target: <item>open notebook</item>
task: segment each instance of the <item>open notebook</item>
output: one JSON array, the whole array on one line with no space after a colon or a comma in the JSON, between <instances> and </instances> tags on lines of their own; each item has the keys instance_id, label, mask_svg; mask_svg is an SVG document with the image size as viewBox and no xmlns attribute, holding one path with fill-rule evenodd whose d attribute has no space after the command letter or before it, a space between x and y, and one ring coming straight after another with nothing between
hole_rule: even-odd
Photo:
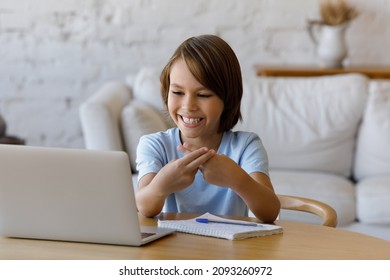
<instances>
[{"instance_id":1,"label":"open notebook","mask_svg":"<svg viewBox=\"0 0 390 280\"><path fill-rule=\"evenodd\" d=\"M208 213L206 213L201 216L192 219L184 220L158 220L158 226L164 228L170 228L175 229L180 232L202 235L233 240L243 239L253 237L270 235L283 233L283 230L281 226L275 225L255 223L222 218ZM205 220L208 220L212 222L202 222Z\"/></svg>"}]
</instances>

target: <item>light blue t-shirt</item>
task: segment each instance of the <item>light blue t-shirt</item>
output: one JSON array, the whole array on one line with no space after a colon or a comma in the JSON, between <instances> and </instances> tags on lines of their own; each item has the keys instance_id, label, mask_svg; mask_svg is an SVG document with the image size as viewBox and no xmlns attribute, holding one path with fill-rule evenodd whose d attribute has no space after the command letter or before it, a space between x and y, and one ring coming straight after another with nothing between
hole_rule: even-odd
<instances>
[{"instance_id":1,"label":"light blue t-shirt","mask_svg":"<svg viewBox=\"0 0 390 280\"><path fill-rule=\"evenodd\" d=\"M244 216L248 214L248 208L242 199L233 191L229 188L208 184L204 179L202 173L198 171L194 181L190 186L178 192L170 194L167 198L163 210L166 212L179 212L200 213L209 212L216 215L235 215ZM138 180L148 173L158 173L160 169L170 161L183 157L183 153L177 150L177 146L181 144L180 136L180 132L178 128L173 128L166 131L147 135L141 137L137 149L137 162ZM255 133L238 131L238 132L229 131L224 133L220 146L217 153L226 155L233 160L239 165L249 174L255 172L261 172L268 175L268 158L264 147L260 139Z\"/></svg>"}]
</instances>

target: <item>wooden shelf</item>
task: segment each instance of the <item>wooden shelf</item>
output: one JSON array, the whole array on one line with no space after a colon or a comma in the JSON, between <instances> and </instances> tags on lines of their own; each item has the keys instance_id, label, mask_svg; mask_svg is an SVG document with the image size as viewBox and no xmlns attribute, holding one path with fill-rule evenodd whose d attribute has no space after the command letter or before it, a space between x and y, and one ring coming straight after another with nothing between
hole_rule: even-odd
<instances>
[{"instance_id":1,"label":"wooden shelf","mask_svg":"<svg viewBox=\"0 0 390 280\"><path fill-rule=\"evenodd\" d=\"M0 137L0 144L10 144L19 145L23 145L25 144L25 140L14 136L3 136L5 137Z\"/></svg>"},{"instance_id":2,"label":"wooden shelf","mask_svg":"<svg viewBox=\"0 0 390 280\"><path fill-rule=\"evenodd\" d=\"M350 73L357 73L365 75L373 79L390 79L390 68L381 67L363 66L356 67L334 68L321 68L313 66L266 66L256 65L255 67L257 76L259 76L300 77L320 76L325 75L330 75Z\"/></svg>"}]
</instances>

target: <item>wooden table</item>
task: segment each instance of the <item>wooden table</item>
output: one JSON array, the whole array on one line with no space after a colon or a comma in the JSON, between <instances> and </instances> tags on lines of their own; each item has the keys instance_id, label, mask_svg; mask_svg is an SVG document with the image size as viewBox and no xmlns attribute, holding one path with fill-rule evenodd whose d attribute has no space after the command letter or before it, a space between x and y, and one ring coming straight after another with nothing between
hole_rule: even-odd
<instances>
[{"instance_id":1,"label":"wooden table","mask_svg":"<svg viewBox=\"0 0 390 280\"><path fill-rule=\"evenodd\" d=\"M232 260L241 259L247 259L288 260L293 259L307 260L312 259L320 260L359 259L390 259L390 242L353 232L316 225L283 221L279 221L275 223L284 227L284 233L279 235L267 236L234 241L181 233L176 233L142 247L135 247L80 243L19 239L0 237L0 259L39 259L43 260L52 259L62 260L69 259L79 260L84 259L94 260L99 259L140 259L168 259L172 260L181 259L193 259L197 260L206 259L228 259ZM185 214L165 214L160 218L175 218L179 219L193 217L193 215ZM142 225L155 225L157 220L140 217Z\"/></svg>"},{"instance_id":2,"label":"wooden table","mask_svg":"<svg viewBox=\"0 0 390 280\"><path fill-rule=\"evenodd\" d=\"M323 68L312 66L268 66L256 65L255 67L257 76L262 76L287 77L308 77L313 76L332 75L336 74L357 73L365 75L372 79L390 79L390 68L381 67L365 66L353 67L331 68Z\"/></svg>"}]
</instances>

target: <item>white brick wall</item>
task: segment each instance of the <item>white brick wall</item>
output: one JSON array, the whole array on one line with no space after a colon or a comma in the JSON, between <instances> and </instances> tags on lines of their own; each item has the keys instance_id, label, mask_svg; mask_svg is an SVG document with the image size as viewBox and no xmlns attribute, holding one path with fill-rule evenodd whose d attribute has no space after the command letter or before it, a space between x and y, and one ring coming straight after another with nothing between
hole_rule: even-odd
<instances>
[{"instance_id":1,"label":"white brick wall","mask_svg":"<svg viewBox=\"0 0 390 280\"><path fill-rule=\"evenodd\" d=\"M114 79L123 80L128 73L135 73L143 66L161 67L179 44L188 37L204 33L218 34L230 43L240 59L244 75L253 75L253 64L315 64L314 47L305 30L306 19L318 18L318 1L296 0L119 0L112 1L94 0L69 0L63 1L41 0L0 0L0 112L8 124L8 133L24 137L29 145L84 147L78 116L78 105L108 80ZM390 66L390 57L387 51L390 47L390 0L350 0L360 11L360 15L351 25L347 32L347 43L349 47L349 60L351 64L365 64Z\"/></svg>"}]
</instances>

